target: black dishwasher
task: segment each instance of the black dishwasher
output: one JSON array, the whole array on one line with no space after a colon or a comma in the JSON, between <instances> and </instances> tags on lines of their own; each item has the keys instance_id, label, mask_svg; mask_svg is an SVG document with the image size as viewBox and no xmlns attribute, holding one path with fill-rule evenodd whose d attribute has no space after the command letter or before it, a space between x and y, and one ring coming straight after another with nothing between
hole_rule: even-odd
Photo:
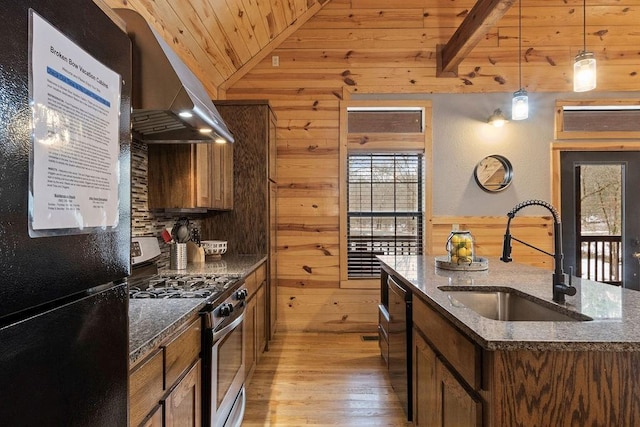
<instances>
[{"instance_id":1,"label":"black dishwasher","mask_svg":"<svg viewBox=\"0 0 640 427\"><path fill-rule=\"evenodd\" d=\"M389 275L387 279L388 295L389 328L388 332L389 350L389 374L392 386L396 393L407 415L408 420L412 421L412 377L411 373L412 365L411 351L412 339L412 294Z\"/></svg>"}]
</instances>

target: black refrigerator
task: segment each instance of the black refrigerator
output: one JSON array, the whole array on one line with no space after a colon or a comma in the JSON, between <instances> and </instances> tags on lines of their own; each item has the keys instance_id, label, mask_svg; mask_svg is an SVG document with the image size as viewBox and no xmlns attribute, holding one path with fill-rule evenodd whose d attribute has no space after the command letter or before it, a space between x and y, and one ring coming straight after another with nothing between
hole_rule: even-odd
<instances>
[{"instance_id":1,"label":"black refrigerator","mask_svg":"<svg viewBox=\"0 0 640 427\"><path fill-rule=\"evenodd\" d=\"M131 43L126 34L102 7L90 0L34 1L3 0L0 4L0 41L0 289L0 426L127 426L128 420L128 298L125 279L130 270L131 215L130 210L130 119Z\"/></svg>"}]
</instances>

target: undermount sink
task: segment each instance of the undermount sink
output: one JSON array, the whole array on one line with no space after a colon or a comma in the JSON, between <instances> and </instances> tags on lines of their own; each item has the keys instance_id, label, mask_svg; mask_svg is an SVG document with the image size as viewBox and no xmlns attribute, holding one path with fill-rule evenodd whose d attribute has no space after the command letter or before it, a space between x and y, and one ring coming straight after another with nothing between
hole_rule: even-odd
<instances>
[{"instance_id":1,"label":"undermount sink","mask_svg":"<svg viewBox=\"0 0 640 427\"><path fill-rule=\"evenodd\" d=\"M514 289L491 290L469 289L462 290L447 286L438 288L447 293L451 302L454 306L458 303L486 318L504 321L585 321L593 320L590 317L577 312L569 311L528 295L524 295Z\"/></svg>"}]
</instances>

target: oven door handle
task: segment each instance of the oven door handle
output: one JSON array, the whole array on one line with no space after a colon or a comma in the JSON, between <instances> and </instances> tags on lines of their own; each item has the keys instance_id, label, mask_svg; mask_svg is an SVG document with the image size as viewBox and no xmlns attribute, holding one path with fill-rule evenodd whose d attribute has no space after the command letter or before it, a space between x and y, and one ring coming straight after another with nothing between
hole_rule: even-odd
<instances>
[{"instance_id":1,"label":"oven door handle","mask_svg":"<svg viewBox=\"0 0 640 427\"><path fill-rule=\"evenodd\" d=\"M214 344L242 323L244 319L244 307L235 318L228 324L219 330L213 331L212 336L213 345Z\"/></svg>"}]
</instances>

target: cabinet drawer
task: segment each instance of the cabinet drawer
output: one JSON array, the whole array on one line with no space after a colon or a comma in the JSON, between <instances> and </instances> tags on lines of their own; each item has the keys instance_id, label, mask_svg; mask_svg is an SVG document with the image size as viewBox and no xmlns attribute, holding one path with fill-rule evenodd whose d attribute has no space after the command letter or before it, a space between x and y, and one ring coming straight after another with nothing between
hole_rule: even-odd
<instances>
[{"instance_id":1,"label":"cabinet drawer","mask_svg":"<svg viewBox=\"0 0 640 427\"><path fill-rule=\"evenodd\" d=\"M174 384L190 367L199 356L200 351L201 333L201 320L198 318L192 322L170 342L166 344L165 350L166 364L166 378L165 382L168 387Z\"/></svg>"},{"instance_id":2,"label":"cabinet drawer","mask_svg":"<svg viewBox=\"0 0 640 427\"><path fill-rule=\"evenodd\" d=\"M149 412L157 406L163 395L163 352L159 348L155 353L133 371L130 376L130 426L138 426Z\"/></svg>"},{"instance_id":3,"label":"cabinet drawer","mask_svg":"<svg viewBox=\"0 0 640 427\"><path fill-rule=\"evenodd\" d=\"M471 387L477 390L480 388L480 368L481 354L478 347L461 333L443 317L418 298L413 299L413 318L414 326L421 331L435 349L463 378Z\"/></svg>"}]
</instances>

